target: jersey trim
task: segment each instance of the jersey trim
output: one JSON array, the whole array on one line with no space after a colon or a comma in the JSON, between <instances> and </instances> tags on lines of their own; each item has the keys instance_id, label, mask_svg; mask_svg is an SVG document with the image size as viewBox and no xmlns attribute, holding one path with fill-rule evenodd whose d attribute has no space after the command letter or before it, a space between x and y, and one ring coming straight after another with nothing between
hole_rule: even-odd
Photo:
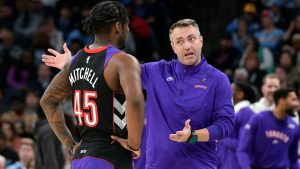
<instances>
[{"instance_id":1,"label":"jersey trim","mask_svg":"<svg viewBox=\"0 0 300 169\"><path fill-rule=\"evenodd\" d=\"M85 45L84 50L86 53L90 53L95 54L93 53L98 53L108 48L108 46L105 46L94 49L89 49L87 45L86 47Z\"/></svg>"}]
</instances>

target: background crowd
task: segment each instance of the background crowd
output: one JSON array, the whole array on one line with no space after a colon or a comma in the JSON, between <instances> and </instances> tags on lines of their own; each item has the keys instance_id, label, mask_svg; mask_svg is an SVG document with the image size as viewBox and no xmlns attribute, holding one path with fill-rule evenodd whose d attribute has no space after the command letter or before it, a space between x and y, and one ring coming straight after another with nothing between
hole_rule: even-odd
<instances>
[{"instance_id":1,"label":"background crowd","mask_svg":"<svg viewBox=\"0 0 300 169\"><path fill-rule=\"evenodd\" d=\"M125 51L135 56L141 63L163 59L170 60L176 58L171 49L169 38L169 26L178 19L189 18L195 19L199 24L201 33L204 38L204 55L209 63L228 75L231 82L246 82L254 86L256 101L263 97L267 97L262 89L264 76L272 73L278 76L281 87L288 86L293 87L300 95L300 0L258 0L228 1L233 7L229 12L223 1L210 2L206 1L190 0L183 1L179 0L120 0L127 8L130 15L130 32ZM0 163L4 161L6 166L15 165L19 163L26 164L26 168L33 168L45 162L45 157L49 166L60 168L69 168L71 155L60 147L59 141L54 137L42 111L39 106L39 100L51 80L58 70L45 66L41 61L41 57L49 47L62 52L62 44L66 41L73 54L86 45L91 43L93 39L83 32L81 22L89 13L89 8L98 1L46 0L0 0L0 133L0 153L4 158L0 157ZM77 132L70 98L67 98L63 106L67 123L72 132L76 136ZM48 153L42 152L39 148L46 145L49 149ZM222 15L223 20L217 17Z\"/></svg>"}]
</instances>

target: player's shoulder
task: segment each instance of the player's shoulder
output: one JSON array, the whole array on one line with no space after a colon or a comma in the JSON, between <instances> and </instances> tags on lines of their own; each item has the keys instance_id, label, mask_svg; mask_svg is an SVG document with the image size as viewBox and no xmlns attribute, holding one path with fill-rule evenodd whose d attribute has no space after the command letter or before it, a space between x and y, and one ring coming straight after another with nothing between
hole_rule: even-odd
<instances>
[{"instance_id":1,"label":"player's shoulder","mask_svg":"<svg viewBox=\"0 0 300 169\"><path fill-rule=\"evenodd\" d=\"M116 53L114 53L109 56L108 55L110 62L113 62L119 65L134 64L139 64L138 60L132 55L120 50L116 51L114 52Z\"/></svg>"}]
</instances>

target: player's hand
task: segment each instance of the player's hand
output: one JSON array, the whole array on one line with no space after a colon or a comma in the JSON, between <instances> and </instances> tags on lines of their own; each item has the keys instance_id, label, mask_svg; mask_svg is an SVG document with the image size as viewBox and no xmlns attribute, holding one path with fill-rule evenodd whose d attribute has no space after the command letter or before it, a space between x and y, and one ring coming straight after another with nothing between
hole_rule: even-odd
<instances>
[{"instance_id":1,"label":"player's hand","mask_svg":"<svg viewBox=\"0 0 300 169\"><path fill-rule=\"evenodd\" d=\"M125 139L115 136L111 136L112 139L115 140L121 144L121 146L128 150L132 152L132 158L134 159L138 159L141 155L141 151L140 149L136 150L133 150L133 149L129 147L128 142L128 141L129 140Z\"/></svg>"},{"instance_id":2,"label":"player's hand","mask_svg":"<svg viewBox=\"0 0 300 169\"><path fill-rule=\"evenodd\" d=\"M54 55L50 55L44 54L42 56L42 60L47 66L54 67L60 69L62 69L67 62L71 60L72 55L70 50L68 48L66 43L64 43L63 47L64 53L60 53L57 51L53 49L49 48L48 51L49 52Z\"/></svg>"},{"instance_id":3,"label":"player's hand","mask_svg":"<svg viewBox=\"0 0 300 169\"><path fill-rule=\"evenodd\" d=\"M71 147L70 153L73 155L75 154L75 152L77 149L81 144L82 140L79 142L74 142L76 143L72 146Z\"/></svg>"},{"instance_id":4,"label":"player's hand","mask_svg":"<svg viewBox=\"0 0 300 169\"><path fill-rule=\"evenodd\" d=\"M191 120L189 119L185 121L185 125L183 129L184 130L178 131L174 134L170 134L169 137L170 140L178 142L186 142L190 136L191 134L191 129L190 122Z\"/></svg>"}]
</instances>

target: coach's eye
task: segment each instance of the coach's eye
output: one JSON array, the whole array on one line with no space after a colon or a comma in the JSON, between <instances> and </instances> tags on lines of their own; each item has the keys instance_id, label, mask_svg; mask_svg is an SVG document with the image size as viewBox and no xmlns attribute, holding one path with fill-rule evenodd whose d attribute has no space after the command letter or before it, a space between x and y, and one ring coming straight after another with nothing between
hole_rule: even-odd
<instances>
[{"instance_id":1,"label":"coach's eye","mask_svg":"<svg viewBox=\"0 0 300 169\"><path fill-rule=\"evenodd\" d=\"M183 40L178 40L177 42L176 40L176 45L182 45L183 44Z\"/></svg>"}]
</instances>

